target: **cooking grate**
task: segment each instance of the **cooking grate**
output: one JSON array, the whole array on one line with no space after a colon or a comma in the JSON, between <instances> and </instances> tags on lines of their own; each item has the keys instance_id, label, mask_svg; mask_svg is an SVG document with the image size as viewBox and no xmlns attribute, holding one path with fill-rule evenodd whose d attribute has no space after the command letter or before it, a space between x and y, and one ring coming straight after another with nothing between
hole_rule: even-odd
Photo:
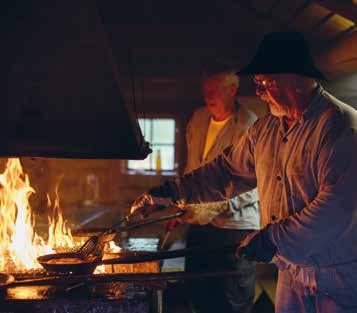
<instances>
[{"instance_id":1,"label":"cooking grate","mask_svg":"<svg viewBox=\"0 0 357 313\"><path fill-rule=\"evenodd\" d=\"M20 280L35 279L39 278L58 277L62 277L67 276L70 274L68 273L56 273L55 277L53 273L50 273L45 270L41 268L42 269L34 269L23 271L19 271L7 273L14 276L16 280Z\"/></svg>"}]
</instances>

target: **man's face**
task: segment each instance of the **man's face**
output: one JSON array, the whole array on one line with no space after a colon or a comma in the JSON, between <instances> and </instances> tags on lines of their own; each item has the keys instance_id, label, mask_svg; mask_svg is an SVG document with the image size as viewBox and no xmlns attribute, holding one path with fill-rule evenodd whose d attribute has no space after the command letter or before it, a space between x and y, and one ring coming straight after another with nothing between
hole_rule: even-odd
<instances>
[{"instance_id":1,"label":"man's face","mask_svg":"<svg viewBox=\"0 0 357 313\"><path fill-rule=\"evenodd\" d=\"M237 90L237 87L234 86L225 82L225 75L216 75L206 79L203 84L203 95L206 106L210 114L214 117L221 116L225 115L232 110L232 101L234 97Z\"/></svg>"},{"instance_id":2,"label":"man's face","mask_svg":"<svg viewBox=\"0 0 357 313\"><path fill-rule=\"evenodd\" d=\"M293 106L293 102L295 90L293 87L292 81L293 77L289 74L273 74L269 75L258 74L254 76L254 80L256 84L256 93L260 98L268 104L270 110L273 115L278 117L287 116L291 116Z\"/></svg>"}]
</instances>

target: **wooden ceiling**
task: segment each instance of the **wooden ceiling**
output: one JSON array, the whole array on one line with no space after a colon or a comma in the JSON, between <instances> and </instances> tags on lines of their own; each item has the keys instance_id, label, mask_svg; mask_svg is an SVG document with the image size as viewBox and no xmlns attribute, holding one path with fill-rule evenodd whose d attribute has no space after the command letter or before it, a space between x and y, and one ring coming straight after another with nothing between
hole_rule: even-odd
<instances>
[{"instance_id":1,"label":"wooden ceiling","mask_svg":"<svg viewBox=\"0 0 357 313\"><path fill-rule=\"evenodd\" d=\"M130 153L142 154L141 138L133 124L133 113L175 113L183 119L189 116L194 108L202 104L201 93L202 69L218 61L238 68L247 64L253 56L262 37L268 32L294 29L303 33L309 41L321 70L330 78L357 70L357 33L355 25L357 21L356 6L352 0L250 0L209 0L201 1L133 0L129 1L109 0L37 0L33 1L13 0L4 4L1 32L2 44L0 51L1 79L1 132L4 144L1 148L3 154L64 156L73 151L72 156L115 157L119 156L128 158L128 151L120 150L133 144ZM239 96L254 96L255 89L251 78L242 76ZM245 103L257 101L255 97L245 98ZM115 149L111 148L114 138L116 143ZM39 153L38 147L47 149ZM356 96L351 92L351 98Z\"/></svg>"},{"instance_id":2,"label":"wooden ceiling","mask_svg":"<svg viewBox=\"0 0 357 313\"><path fill-rule=\"evenodd\" d=\"M200 1L184 0L178 1L156 0L134 0L130 1L108 0L103 1L95 0L55 0L56 5L67 6L68 15L61 18L66 19L78 9L81 16L78 22L86 25L85 11L92 7L96 10L105 27L114 62L120 76L121 88L128 103L136 102L137 109L157 111L164 110L169 111L190 109L195 103L200 104L200 85L202 68L218 60L233 65L237 68L246 65L254 55L257 47L264 34L273 31L293 29L302 32L309 41L321 70L329 77L334 77L357 70L357 5L355 0L223 0L218 1L210 0ZM41 6L48 6L47 0L30 1L12 0L9 15L21 21L23 11L41 11ZM254 95L254 89L250 79L242 78L241 95ZM14 48L8 49L9 53L1 58L6 67L7 59L22 49L22 43L13 42ZM32 21L23 19L24 29ZM6 30L9 36L13 33Z\"/></svg>"},{"instance_id":3,"label":"wooden ceiling","mask_svg":"<svg viewBox=\"0 0 357 313\"><path fill-rule=\"evenodd\" d=\"M182 1L174 3L166 1L155 1L133 2L122 6L116 1L110 0L105 5L98 3L102 18L109 27L116 45L130 45L133 54L137 54L137 61L142 65L149 63L151 57L160 55L161 63L170 62L177 64L177 58L187 54L191 56L194 64L198 55L205 58L209 58L215 55L225 57L236 58L244 63L247 55L251 56L253 49L265 33L276 30L294 29L303 33L310 42L316 53L332 45L356 31L357 13L357 5L351 0L262 0L246 1L242 0L200 1Z\"/></svg>"},{"instance_id":4,"label":"wooden ceiling","mask_svg":"<svg viewBox=\"0 0 357 313\"><path fill-rule=\"evenodd\" d=\"M99 2L99 11L110 37L114 55L119 65L122 75L131 80L135 77L137 98L153 109L161 102L169 102L176 108L178 103L196 103L200 97L200 82L202 68L217 60L233 64L238 68L246 64L253 57L257 47L264 34L273 31L292 29L302 32L310 43L317 62L327 77L333 77L357 69L357 62L353 59L357 52L357 34L356 30L357 16L357 5L351 0L252 0L190 1L171 2L162 0L156 1L135 2L121 7L117 1L106 1L104 6ZM243 78L242 95L249 95L254 92L252 85ZM132 95L132 90L125 88L128 92ZM127 86L133 83L128 81Z\"/></svg>"}]
</instances>

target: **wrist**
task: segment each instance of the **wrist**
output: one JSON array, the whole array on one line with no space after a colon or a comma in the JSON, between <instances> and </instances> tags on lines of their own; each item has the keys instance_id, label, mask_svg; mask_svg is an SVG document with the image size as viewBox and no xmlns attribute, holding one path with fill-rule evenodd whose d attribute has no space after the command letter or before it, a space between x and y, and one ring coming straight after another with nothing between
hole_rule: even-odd
<instances>
[{"instance_id":1,"label":"wrist","mask_svg":"<svg viewBox=\"0 0 357 313\"><path fill-rule=\"evenodd\" d=\"M261 230L262 234L262 237L267 248L269 248L270 251L274 252L274 256L276 254L277 250L277 248L270 238L270 234L269 230L272 225L273 224L268 224L266 227Z\"/></svg>"},{"instance_id":2,"label":"wrist","mask_svg":"<svg viewBox=\"0 0 357 313\"><path fill-rule=\"evenodd\" d=\"M173 202L177 202L179 200L178 193L177 189L173 181L165 181L163 185L159 186L153 188L148 191L148 194L154 197L161 198L168 198L172 200Z\"/></svg>"}]
</instances>

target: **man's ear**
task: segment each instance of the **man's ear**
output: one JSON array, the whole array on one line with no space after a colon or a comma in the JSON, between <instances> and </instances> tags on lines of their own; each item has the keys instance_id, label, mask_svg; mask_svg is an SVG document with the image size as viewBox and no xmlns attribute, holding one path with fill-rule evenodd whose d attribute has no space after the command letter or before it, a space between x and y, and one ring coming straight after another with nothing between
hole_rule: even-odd
<instances>
[{"instance_id":1,"label":"man's ear","mask_svg":"<svg viewBox=\"0 0 357 313\"><path fill-rule=\"evenodd\" d=\"M231 84L229 88L229 92L230 96L234 97L237 93L238 89L238 86L234 85L235 84Z\"/></svg>"}]
</instances>

